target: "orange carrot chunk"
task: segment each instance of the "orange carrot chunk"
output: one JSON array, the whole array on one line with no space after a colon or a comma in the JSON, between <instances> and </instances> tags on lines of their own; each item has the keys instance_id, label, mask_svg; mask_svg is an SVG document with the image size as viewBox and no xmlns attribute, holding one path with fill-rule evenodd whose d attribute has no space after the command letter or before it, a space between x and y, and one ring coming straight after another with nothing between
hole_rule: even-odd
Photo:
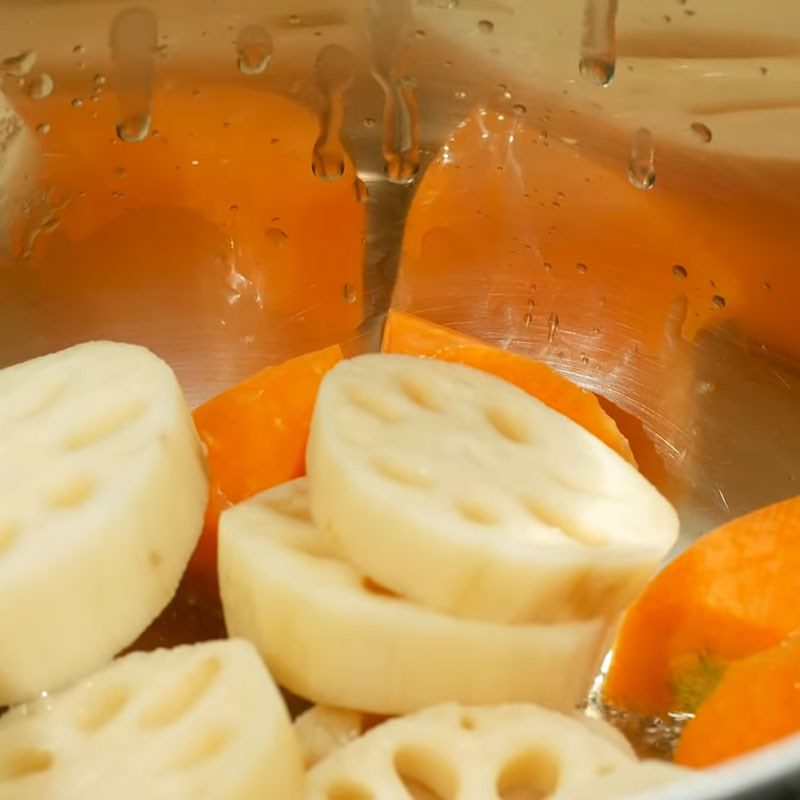
<instances>
[{"instance_id":1,"label":"orange carrot chunk","mask_svg":"<svg viewBox=\"0 0 800 800\"><path fill-rule=\"evenodd\" d=\"M707 767L742 754L800 730L800 636L794 636L781 645L730 665L718 685L699 709L695 718L687 722L676 751L675 762L691 767Z\"/></svg>"},{"instance_id":2,"label":"orange carrot chunk","mask_svg":"<svg viewBox=\"0 0 800 800\"><path fill-rule=\"evenodd\" d=\"M471 337L403 312L390 310L385 328L381 350L385 352L431 357L472 366L500 377L524 390L555 410L575 421L634 465L635 459L627 441L622 435L613 419L602 409L595 395L573 383L543 363L484 343Z\"/></svg>"},{"instance_id":3,"label":"orange carrot chunk","mask_svg":"<svg viewBox=\"0 0 800 800\"><path fill-rule=\"evenodd\" d=\"M343 358L338 345L297 357L281 364L268 367L202 405L194 411L194 419L200 437L207 447L207 459L210 471L210 494L206 513L204 531L189 566L198 577L216 579L217 524L220 513L226 508L270 487L303 475L305 471L305 451L310 421L320 382L327 371Z\"/></svg>"},{"instance_id":4,"label":"orange carrot chunk","mask_svg":"<svg viewBox=\"0 0 800 800\"><path fill-rule=\"evenodd\" d=\"M660 714L671 711L694 711L718 683L729 663L776 645L800 627L800 604L798 600L798 576L800 572L800 497L795 497L733 520L698 540L659 574L625 614L604 688L606 699L613 704L645 714Z\"/></svg>"}]
</instances>

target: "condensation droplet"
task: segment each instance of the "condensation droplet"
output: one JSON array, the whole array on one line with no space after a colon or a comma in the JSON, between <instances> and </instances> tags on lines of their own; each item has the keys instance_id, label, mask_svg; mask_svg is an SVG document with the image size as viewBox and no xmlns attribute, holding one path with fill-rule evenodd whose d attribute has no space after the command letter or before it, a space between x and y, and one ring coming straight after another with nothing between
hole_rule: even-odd
<instances>
[{"instance_id":1,"label":"condensation droplet","mask_svg":"<svg viewBox=\"0 0 800 800\"><path fill-rule=\"evenodd\" d=\"M584 263L580 262L576 264L576 269L579 274L585 274L588 270L588 266Z\"/></svg>"},{"instance_id":2,"label":"condensation droplet","mask_svg":"<svg viewBox=\"0 0 800 800\"><path fill-rule=\"evenodd\" d=\"M762 285L763 289L766 291L771 291L773 287L771 283L767 281L765 281Z\"/></svg>"},{"instance_id":3,"label":"condensation droplet","mask_svg":"<svg viewBox=\"0 0 800 800\"><path fill-rule=\"evenodd\" d=\"M543 264L543 269L548 272L552 270L553 266L552 263L545 261Z\"/></svg>"},{"instance_id":4,"label":"condensation droplet","mask_svg":"<svg viewBox=\"0 0 800 800\"><path fill-rule=\"evenodd\" d=\"M77 44L79 45L75 45L72 49L72 53L77 55L81 55L85 53L85 48L83 45Z\"/></svg>"},{"instance_id":5,"label":"condensation droplet","mask_svg":"<svg viewBox=\"0 0 800 800\"><path fill-rule=\"evenodd\" d=\"M654 166L655 150L652 134L647 128L639 128L634 135L631 146L630 155L627 171L629 181L636 188L642 190L648 190L652 188L655 182L656 175Z\"/></svg>"},{"instance_id":6,"label":"condensation droplet","mask_svg":"<svg viewBox=\"0 0 800 800\"><path fill-rule=\"evenodd\" d=\"M367 117L363 119L363 124L365 128L371 128L375 127L376 123L375 119L370 117Z\"/></svg>"},{"instance_id":7,"label":"condensation droplet","mask_svg":"<svg viewBox=\"0 0 800 800\"><path fill-rule=\"evenodd\" d=\"M690 125L690 129L696 139L700 142L707 144L712 141L712 132L704 123L695 122Z\"/></svg>"},{"instance_id":8,"label":"condensation droplet","mask_svg":"<svg viewBox=\"0 0 800 800\"><path fill-rule=\"evenodd\" d=\"M26 89L27 95L33 100L42 100L50 96L54 88L54 82L51 76L47 73L43 73L32 78L28 83Z\"/></svg>"},{"instance_id":9,"label":"condensation droplet","mask_svg":"<svg viewBox=\"0 0 800 800\"><path fill-rule=\"evenodd\" d=\"M712 298L712 308L715 310L720 310L726 307L726 301L724 297L720 295L714 295Z\"/></svg>"},{"instance_id":10,"label":"condensation droplet","mask_svg":"<svg viewBox=\"0 0 800 800\"><path fill-rule=\"evenodd\" d=\"M284 231L276 227L271 227L267 229L266 234L267 241L273 246L277 248L282 248L287 244L289 237Z\"/></svg>"},{"instance_id":11,"label":"condensation droplet","mask_svg":"<svg viewBox=\"0 0 800 800\"><path fill-rule=\"evenodd\" d=\"M710 394L715 390L716 386L712 381L704 379L697 382L696 388L697 394Z\"/></svg>"},{"instance_id":12,"label":"condensation droplet","mask_svg":"<svg viewBox=\"0 0 800 800\"><path fill-rule=\"evenodd\" d=\"M687 278L688 274L686 268L681 265L677 264L672 266L672 273L675 278L681 280Z\"/></svg>"},{"instance_id":13,"label":"condensation droplet","mask_svg":"<svg viewBox=\"0 0 800 800\"><path fill-rule=\"evenodd\" d=\"M515 115L519 116L523 116L527 113L527 109L525 105L521 104L515 104L513 107L513 111Z\"/></svg>"},{"instance_id":14,"label":"condensation droplet","mask_svg":"<svg viewBox=\"0 0 800 800\"><path fill-rule=\"evenodd\" d=\"M453 93L456 98L461 100L466 99L467 95L468 94L464 91L462 90L458 90Z\"/></svg>"},{"instance_id":15,"label":"condensation droplet","mask_svg":"<svg viewBox=\"0 0 800 800\"><path fill-rule=\"evenodd\" d=\"M143 141L148 135L151 123L151 118L148 111L147 114L133 117L124 121L116 126L117 136L123 141L130 143L135 143Z\"/></svg>"},{"instance_id":16,"label":"condensation droplet","mask_svg":"<svg viewBox=\"0 0 800 800\"><path fill-rule=\"evenodd\" d=\"M603 87L610 85L614 78L616 66L616 30L617 0L585 0L583 27L579 65L580 74L591 84Z\"/></svg>"},{"instance_id":17,"label":"condensation droplet","mask_svg":"<svg viewBox=\"0 0 800 800\"><path fill-rule=\"evenodd\" d=\"M96 87L101 87L107 84L107 79L105 75L98 73L93 77L93 82Z\"/></svg>"},{"instance_id":18,"label":"condensation droplet","mask_svg":"<svg viewBox=\"0 0 800 800\"><path fill-rule=\"evenodd\" d=\"M354 189L356 201L360 203L364 203L368 201L369 197L369 193L367 185L360 178L356 177L354 181Z\"/></svg>"},{"instance_id":19,"label":"condensation droplet","mask_svg":"<svg viewBox=\"0 0 800 800\"><path fill-rule=\"evenodd\" d=\"M290 25L296 26L300 24L301 22L301 18L300 16L296 14L291 14L293 15L290 15L288 20Z\"/></svg>"},{"instance_id":20,"label":"condensation droplet","mask_svg":"<svg viewBox=\"0 0 800 800\"><path fill-rule=\"evenodd\" d=\"M123 179L127 176L127 172L126 168L122 166L119 166L114 169L114 175L119 179Z\"/></svg>"},{"instance_id":21,"label":"condensation droplet","mask_svg":"<svg viewBox=\"0 0 800 800\"><path fill-rule=\"evenodd\" d=\"M36 132L43 135L50 133L51 129L50 123L46 122L42 122L36 126Z\"/></svg>"},{"instance_id":22,"label":"condensation droplet","mask_svg":"<svg viewBox=\"0 0 800 800\"><path fill-rule=\"evenodd\" d=\"M14 56L9 57L0 62L3 72L12 77L25 77L31 72L36 63L37 58L36 53L32 50L25 50Z\"/></svg>"},{"instance_id":23,"label":"condensation droplet","mask_svg":"<svg viewBox=\"0 0 800 800\"><path fill-rule=\"evenodd\" d=\"M345 152L341 137L341 129L344 116L343 94L352 81L354 74L354 66L352 57L346 49L336 44L326 45L318 54L314 66L315 83L322 97L322 108L320 116L320 132L314 144L312 155L312 171L316 177L326 180L333 180L342 176L345 169Z\"/></svg>"},{"instance_id":24,"label":"condensation droplet","mask_svg":"<svg viewBox=\"0 0 800 800\"><path fill-rule=\"evenodd\" d=\"M120 140L131 143L141 142L148 136L151 123L151 108L154 73L154 54L158 44L157 20L153 12L145 8L129 8L119 13L112 22L110 34L111 51L115 69L115 85L119 108L119 121L115 127Z\"/></svg>"},{"instance_id":25,"label":"condensation droplet","mask_svg":"<svg viewBox=\"0 0 800 800\"><path fill-rule=\"evenodd\" d=\"M76 108L80 108L82 107L84 102L82 98L80 97L74 97L70 102L71 107Z\"/></svg>"},{"instance_id":26,"label":"condensation droplet","mask_svg":"<svg viewBox=\"0 0 800 800\"><path fill-rule=\"evenodd\" d=\"M271 59L273 51L273 43L270 35L264 27L256 25L251 25L242 29L238 37L236 48L238 57L237 64L239 71L246 75L258 75L265 71Z\"/></svg>"},{"instance_id":27,"label":"condensation droplet","mask_svg":"<svg viewBox=\"0 0 800 800\"><path fill-rule=\"evenodd\" d=\"M414 181L419 170L420 158L419 131L419 113L413 80L400 70L408 43L408 33L413 24L410 12L410 4L405 0L370 0L367 6L367 23L371 46L371 64L372 74L381 87L384 97L382 138L381 145L387 179L392 183L406 185Z\"/></svg>"},{"instance_id":28,"label":"condensation droplet","mask_svg":"<svg viewBox=\"0 0 800 800\"><path fill-rule=\"evenodd\" d=\"M479 31L484 34L490 34L494 32L494 24L491 20L483 19L479 21L477 26Z\"/></svg>"},{"instance_id":29,"label":"condensation droplet","mask_svg":"<svg viewBox=\"0 0 800 800\"><path fill-rule=\"evenodd\" d=\"M531 313L527 312L523 318L523 325L526 329L530 327L533 322L533 317Z\"/></svg>"},{"instance_id":30,"label":"condensation droplet","mask_svg":"<svg viewBox=\"0 0 800 800\"><path fill-rule=\"evenodd\" d=\"M343 286L343 298L346 303L350 304L354 304L357 300L357 294L355 289L351 283L347 282Z\"/></svg>"},{"instance_id":31,"label":"condensation droplet","mask_svg":"<svg viewBox=\"0 0 800 800\"><path fill-rule=\"evenodd\" d=\"M552 312L548 319L548 324L547 343L553 343L557 336L560 324L559 316L556 312Z\"/></svg>"},{"instance_id":32,"label":"condensation droplet","mask_svg":"<svg viewBox=\"0 0 800 800\"><path fill-rule=\"evenodd\" d=\"M601 329L598 327L594 327L591 331L592 336L599 336L601 333Z\"/></svg>"},{"instance_id":33,"label":"condensation droplet","mask_svg":"<svg viewBox=\"0 0 800 800\"><path fill-rule=\"evenodd\" d=\"M589 363L589 358L586 354L582 353L580 355L580 363L583 365L588 365Z\"/></svg>"}]
</instances>

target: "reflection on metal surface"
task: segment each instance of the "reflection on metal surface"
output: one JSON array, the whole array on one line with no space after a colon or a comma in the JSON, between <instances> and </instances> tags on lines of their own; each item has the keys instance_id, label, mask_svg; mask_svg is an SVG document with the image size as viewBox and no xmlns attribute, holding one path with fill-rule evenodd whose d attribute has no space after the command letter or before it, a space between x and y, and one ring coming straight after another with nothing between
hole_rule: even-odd
<instances>
[{"instance_id":1,"label":"reflection on metal surface","mask_svg":"<svg viewBox=\"0 0 800 800\"><path fill-rule=\"evenodd\" d=\"M156 14L112 0L102 13L87 13L80 3L8 2L0 37L6 78L0 110L0 367L88 338L114 338L147 344L174 364L193 403L271 362L340 340L350 353L376 343L389 302L546 362L601 396L633 446L641 468L679 507L683 524L681 544L732 516L800 491L800 349L797 318L800 191L800 5L791 0L754 4L707 0L690 16L677 4L646 0L621 5L614 27L614 2L587 0L588 17L562 0L418 0L379 0L345 0L324 11L302 0L257 1L223 4L171 0ZM326 159L334 150L337 181L316 181L308 165L317 140ZM626 173L632 140L641 126L632 162L638 186L652 185L655 139L658 143L658 188L651 192L632 191ZM346 70L331 70L322 56L333 41L350 55ZM600 59L588 75L612 86L604 93L575 73L585 57ZM330 95L327 136L319 137L319 93ZM495 23L490 36L479 33L482 19ZM135 148L113 137L119 124ZM75 55L65 42L81 42L86 51ZM243 20L259 29L244 37Z\"/></svg>"}]
</instances>

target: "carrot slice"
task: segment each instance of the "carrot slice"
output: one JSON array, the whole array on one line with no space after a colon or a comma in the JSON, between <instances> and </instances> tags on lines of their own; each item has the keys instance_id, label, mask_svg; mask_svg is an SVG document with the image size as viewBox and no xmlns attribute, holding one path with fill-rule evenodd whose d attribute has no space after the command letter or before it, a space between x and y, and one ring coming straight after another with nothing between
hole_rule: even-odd
<instances>
[{"instance_id":1,"label":"carrot slice","mask_svg":"<svg viewBox=\"0 0 800 800\"><path fill-rule=\"evenodd\" d=\"M800 637L794 636L781 645L730 665L718 685L698 711L696 717L687 723L677 748L675 758L676 762L691 767L706 767L739 755L800 730Z\"/></svg>"},{"instance_id":2,"label":"carrot slice","mask_svg":"<svg viewBox=\"0 0 800 800\"><path fill-rule=\"evenodd\" d=\"M634 465L635 460L627 440L623 437L614 421L601 407L595 395L571 382L543 363L486 344L477 339L427 321L405 312L390 310L383 335L382 352L425 356L465 364L493 374L514 384L582 426Z\"/></svg>"},{"instance_id":3,"label":"carrot slice","mask_svg":"<svg viewBox=\"0 0 800 800\"><path fill-rule=\"evenodd\" d=\"M800 605L797 601L800 569L800 496L758 510L732 521L701 538L659 574L627 612L619 632L604 690L608 702L645 714L694 710L720 680L727 664L775 645L800 628Z\"/></svg>"},{"instance_id":4,"label":"carrot slice","mask_svg":"<svg viewBox=\"0 0 800 800\"><path fill-rule=\"evenodd\" d=\"M189 568L199 577L216 579L217 524L220 513L226 508L270 487L303 475L305 471L305 450L311 417L318 389L324 374L343 358L339 345L297 357L281 364L268 367L202 405L194 411L194 420L200 437L207 447L207 460L210 470L210 493L203 532Z\"/></svg>"}]
</instances>

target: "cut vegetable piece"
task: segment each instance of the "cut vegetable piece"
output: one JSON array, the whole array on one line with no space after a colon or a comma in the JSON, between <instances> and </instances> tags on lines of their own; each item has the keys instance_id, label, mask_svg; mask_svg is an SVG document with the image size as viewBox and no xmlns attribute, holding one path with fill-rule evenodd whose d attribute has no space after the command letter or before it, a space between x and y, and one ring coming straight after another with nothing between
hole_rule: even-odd
<instances>
[{"instance_id":1,"label":"cut vegetable piece","mask_svg":"<svg viewBox=\"0 0 800 800\"><path fill-rule=\"evenodd\" d=\"M309 768L343 746L357 738L367 729L383 719L362 712L325 706L316 705L301 714L294 722L294 727L300 746L305 766Z\"/></svg>"},{"instance_id":2,"label":"cut vegetable piece","mask_svg":"<svg viewBox=\"0 0 800 800\"><path fill-rule=\"evenodd\" d=\"M794 636L784 644L731 664L718 684L685 727L676 751L676 762L693 767L706 767L745 753L796 732L800 731L800 636Z\"/></svg>"},{"instance_id":3,"label":"cut vegetable piece","mask_svg":"<svg viewBox=\"0 0 800 800\"><path fill-rule=\"evenodd\" d=\"M720 678L727 663L776 645L800 627L800 605L797 601L798 575L800 571L800 496L758 510L728 523L700 539L661 572L627 612L619 633L614 655L603 690L608 702L645 714L657 714L673 711L694 711Z\"/></svg>"},{"instance_id":4,"label":"cut vegetable piece","mask_svg":"<svg viewBox=\"0 0 800 800\"><path fill-rule=\"evenodd\" d=\"M448 699L481 704L529 700L568 710L584 695L608 645L608 619L556 625L501 625L449 617L387 593L335 556L309 518L305 478L268 491L223 513L220 525L220 587L228 632L253 640L278 682L293 692L318 703L385 714L401 713Z\"/></svg>"},{"instance_id":5,"label":"cut vegetable piece","mask_svg":"<svg viewBox=\"0 0 800 800\"><path fill-rule=\"evenodd\" d=\"M578 425L511 384L468 366L400 355L366 355L341 363L323 380L313 418L307 456L312 516L349 561L381 585L433 608L464 617L505 622L558 622L614 614L631 601L677 537L678 519L672 507L630 464Z\"/></svg>"},{"instance_id":6,"label":"cut vegetable piece","mask_svg":"<svg viewBox=\"0 0 800 800\"><path fill-rule=\"evenodd\" d=\"M251 645L242 641L229 640L128 655L66 690L17 708L0 718L0 800L107 800L253 800L300 800L303 780L300 752L283 700Z\"/></svg>"},{"instance_id":7,"label":"cut vegetable piece","mask_svg":"<svg viewBox=\"0 0 800 800\"><path fill-rule=\"evenodd\" d=\"M204 577L216 580L217 550L217 522L222 510L270 487L303 475L305 471L305 451L310 420L320 382L325 373L343 357L338 345L301 356L265 369L195 409L194 417L200 436L207 448L211 477L211 487L203 534L192 562L192 570Z\"/></svg>"},{"instance_id":8,"label":"cut vegetable piece","mask_svg":"<svg viewBox=\"0 0 800 800\"><path fill-rule=\"evenodd\" d=\"M207 484L200 444L177 380L167 365L143 347L95 341L0 370L0 686L0 705L15 703L63 685L103 665L138 636L170 601L199 536L207 494Z\"/></svg>"},{"instance_id":9,"label":"cut vegetable piece","mask_svg":"<svg viewBox=\"0 0 800 800\"><path fill-rule=\"evenodd\" d=\"M390 309L383 335L382 352L430 357L463 364L491 373L517 386L585 428L631 463L636 463L628 442L620 432L613 418L606 413L593 393L580 387L543 363L484 343L474 338L407 313Z\"/></svg>"},{"instance_id":10,"label":"cut vegetable piece","mask_svg":"<svg viewBox=\"0 0 800 800\"><path fill-rule=\"evenodd\" d=\"M445 704L384 723L334 753L309 771L305 800L329 800L333 798L376 798L396 800L410 796L451 800L484 800L488 798L557 798L561 800L595 797L593 786L605 787L600 797L619 797L689 774L685 770L669 765L638 761L573 718L527 704L482 708Z\"/></svg>"}]
</instances>

